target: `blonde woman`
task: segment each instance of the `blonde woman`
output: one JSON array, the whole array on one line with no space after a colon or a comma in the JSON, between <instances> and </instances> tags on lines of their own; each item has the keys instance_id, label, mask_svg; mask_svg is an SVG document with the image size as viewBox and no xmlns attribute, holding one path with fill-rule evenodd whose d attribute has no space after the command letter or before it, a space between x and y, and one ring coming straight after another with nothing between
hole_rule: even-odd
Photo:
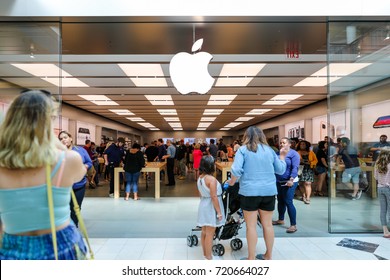
<instances>
[{"instance_id":1,"label":"blonde woman","mask_svg":"<svg viewBox=\"0 0 390 280\"><path fill-rule=\"evenodd\" d=\"M390 238L390 233L388 227L388 222L387 218L390 214L390 147L386 147L381 149L380 153L377 160L375 164L374 172L374 176L378 181L378 193L380 204L380 218L381 224L383 228L383 237Z\"/></svg>"},{"instance_id":2,"label":"blonde woman","mask_svg":"<svg viewBox=\"0 0 390 280\"><path fill-rule=\"evenodd\" d=\"M82 179L86 171L80 157L76 152L67 150L58 140L54 134L52 123L52 118L56 116L58 106L52 98L47 96L48 92L37 90L31 90L22 93L11 104L4 121L0 127L0 215L4 230L2 244L0 251L0 259L35 259L39 260L55 258L53 248L47 196L46 165L50 165L54 204L55 224L57 232L58 254L58 259L77 259L77 246L85 254L86 248L79 232L70 220L69 202L71 194L72 185Z\"/></svg>"},{"instance_id":3,"label":"blonde woman","mask_svg":"<svg viewBox=\"0 0 390 280\"><path fill-rule=\"evenodd\" d=\"M248 246L248 255L245 259L253 260L255 259L272 259L272 253L274 241L274 231L272 223L272 218L275 205L275 197L277 193L276 179L275 174L281 175L285 173L286 169L286 163L285 158L287 154L287 150L283 147L280 151L280 159L268 144L265 135L261 129L251 125L245 132L243 140L243 144L237 151L231 170L232 175L228 183L232 187L239 178L240 187L239 190L241 210L243 210L246 227L246 235ZM257 232L257 219L258 215L260 216L266 249L266 253L256 255L255 251L258 239Z\"/></svg>"}]
</instances>

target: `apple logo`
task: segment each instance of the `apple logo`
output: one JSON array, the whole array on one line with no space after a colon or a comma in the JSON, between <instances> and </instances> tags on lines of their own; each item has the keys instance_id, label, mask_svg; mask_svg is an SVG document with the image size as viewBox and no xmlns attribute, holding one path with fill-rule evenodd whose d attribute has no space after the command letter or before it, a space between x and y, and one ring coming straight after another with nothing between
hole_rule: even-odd
<instances>
[{"instance_id":1,"label":"apple logo","mask_svg":"<svg viewBox=\"0 0 390 280\"><path fill-rule=\"evenodd\" d=\"M212 58L212 55L206 52L199 52L194 54L190 54L185 52L180 52L171 59L169 68L171 79L176 89L182 94L187 94L193 92L201 94L206 94L211 88L215 79L211 77L208 71L208 65ZM199 51L203 43L203 39L199 39L192 45L192 53Z\"/></svg>"}]
</instances>

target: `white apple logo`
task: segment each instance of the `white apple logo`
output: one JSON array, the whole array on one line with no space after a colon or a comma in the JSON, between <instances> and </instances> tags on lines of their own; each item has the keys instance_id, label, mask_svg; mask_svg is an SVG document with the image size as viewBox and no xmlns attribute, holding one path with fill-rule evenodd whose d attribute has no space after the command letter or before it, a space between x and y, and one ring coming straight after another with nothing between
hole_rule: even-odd
<instances>
[{"instance_id":1,"label":"white apple logo","mask_svg":"<svg viewBox=\"0 0 390 280\"><path fill-rule=\"evenodd\" d=\"M212 55L206 52L199 52L195 54L191 54L184 52L180 52L171 59L169 68L171 79L176 89L182 94L187 94L193 92L201 94L206 94L211 88L215 79L210 76L207 68L210 61L213 58ZM192 45L192 52L199 51L203 43L203 39L199 39Z\"/></svg>"}]
</instances>

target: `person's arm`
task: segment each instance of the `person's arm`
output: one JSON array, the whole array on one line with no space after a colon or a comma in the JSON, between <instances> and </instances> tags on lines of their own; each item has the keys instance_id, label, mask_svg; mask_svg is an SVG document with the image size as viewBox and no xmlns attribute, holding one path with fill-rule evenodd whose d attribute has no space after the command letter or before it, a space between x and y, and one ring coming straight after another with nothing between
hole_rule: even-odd
<instances>
[{"instance_id":1,"label":"person's arm","mask_svg":"<svg viewBox=\"0 0 390 280\"><path fill-rule=\"evenodd\" d=\"M217 194L217 181L214 177L208 176L207 177L205 181L206 185L210 190L210 194L211 200L217 215L217 219L220 220L222 220L222 215Z\"/></svg>"}]
</instances>

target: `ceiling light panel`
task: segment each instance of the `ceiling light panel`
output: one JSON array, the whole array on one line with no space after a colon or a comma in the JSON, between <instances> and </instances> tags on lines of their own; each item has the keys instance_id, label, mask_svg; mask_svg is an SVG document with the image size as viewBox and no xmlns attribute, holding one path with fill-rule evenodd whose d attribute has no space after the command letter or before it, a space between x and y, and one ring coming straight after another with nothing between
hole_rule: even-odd
<instances>
[{"instance_id":1,"label":"ceiling light panel","mask_svg":"<svg viewBox=\"0 0 390 280\"><path fill-rule=\"evenodd\" d=\"M145 97L149 100L152 105L169 105L174 106L174 104L170 95L145 95Z\"/></svg>"},{"instance_id":2,"label":"ceiling light panel","mask_svg":"<svg viewBox=\"0 0 390 280\"><path fill-rule=\"evenodd\" d=\"M242 124L242 122L232 122L226 125L224 126L227 127L232 128Z\"/></svg>"},{"instance_id":3,"label":"ceiling light panel","mask_svg":"<svg viewBox=\"0 0 390 280\"><path fill-rule=\"evenodd\" d=\"M206 128L211 125L211 122L200 122L198 125L198 127L206 127Z\"/></svg>"},{"instance_id":4,"label":"ceiling light panel","mask_svg":"<svg viewBox=\"0 0 390 280\"><path fill-rule=\"evenodd\" d=\"M224 64L221 71L219 76L228 76L226 77L234 76L238 77L249 76L256 76L266 64L254 64L250 63L240 64L234 64L230 63L228 64Z\"/></svg>"},{"instance_id":5,"label":"ceiling light panel","mask_svg":"<svg viewBox=\"0 0 390 280\"><path fill-rule=\"evenodd\" d=\"M177 128L182 127L181 123L180 122L176 122L174 123L167 123L173 128Z\"/></svg>"},{"instance_id":6,"label":"ceiling light panel","mask_svg":"<svg viewBox=\"0 0 390 280\"><path fill-rule=\"evenodd\" d=\"M217 118L215 117L202 117L200 121L201 122L211 122L215 120Z\"/></svg>"},{"instance_id":7,"label":"ceiling light panel","mask_svg":"<svg viewBox=\"0 0 390 280\"><path fill-rule=\"evenodd\" d=\"M151 128L155 127L155 126L149 123L144 122L146 123L140 123L142 122L138 123L140 125L147 128Z\"/></svg>"},{"instance_id":8,"label":"ceiling light panel","mask_svg":"<svg viewBox=\"0 0 390 280\"><path fill-rule=\"evenodd\" d=\"M157 109L158 112L162 115L177 115L177 113L176 109Z\"/></svg>"},{"instance_id":9,"label":"ceiling light panel","mask_svg":"<svg viewBox=\"0 0 390 280\"><path fill-rule=\"evenodd\" d=\"M210 95L209 101L208 101L207 105L228 105L235 99L237 95Z\"/></svg>"},{"instance_id":10,"label":"ceiling light panel","mask_svg":"<svg viewBox=\"0 0 390 280\"><path fill-rule=\"evenodd\" d=\"M301 87L319 87L326 86L328 83L328 78L326 77L308 77L306 78L294 85L292 86ZM342 77L329 77L330 83L331 83L341 78Z\"/></svg>"},{"instance_id":11,"label":"ceiling light panel","mask_svg":"<svg viewBox=\"0 0 390 280\"><path fill-rule=\"evenodd\" d=\"M129 119L130 121L137 122L144 122L145 120L139 117L129 117L125 119Z\"/></svg>"},{"instance_id":12,"label":"ceiling light panel","mask_svg":"<svg viewBox=\"0 0 390 280\"><path fill-rule=\"evenodd\" d=\"M206 130L208 128L204 127L199 127L195 130Z\"/></svg>"},{"instance_id":13,"label":"ceiling light panel","mask_svg":"<svg viewBox=\"0 0 390 280\"><path fill-rule=\"evenodd\" d=\"M272 110L273 109L253 109L247 113L245 114L248 115L261 115L268 112Z\"/></svg>"},{"instance_id":14,"label":"ceiling light panel","mask_svg":"<svg viewBox=\"0 0 390 280\"><path fill-rule=\"evenodd\" d=\"M93 103L97 105L105 106L112 105L120 105L104 95L77 95L80 97Z\"/></svg>"},{"instance_id":15,"label":"ceiling light panel","mask_svg":"<svg viewBox=\"0 0 390 280\"><path fill-rule=\"evenodd\" d=\"M228 127L222 127L224 128L220 128L220 130L230 130L232 128Z\"/></svg>"},{"instance_id":16,"label":"ceiling light panel","mask_svg":"<svg viewBox=\"0 0 390 280\"><path fill-rule=\"evenodd\" d=\"M226 87L233 86L244 87L248 85L253 79L263 68L267 64L254 64L249 63L245 64L224 64L216 83L215 87Z\"/></svg>"},{"instance_id":17,"label":"ceiling light panel","mask_svg":"<svg viewBox=\"0 0 390 280\"><path fill-rule=\"evenodd\" d=\"M89 87L88 85L76 78L75 78L70 74L53 64L43 64L36 63L32 64L11 64L11 65L24 71L40 78L56 86L67 87Z\"/></svg>"},{"instance_id":18,"label":"ceiling light panel","mask_svg":"<svg viewBox=\"0 0 390 280\"><path fill-rule=\"evenodd\" d=\"M164 117L165 121L170 122L180 122L179 118L177 117Z\"/></svg>"},{"instance_id":19,"label":"ceiling light panel","mask_svg":"<svg viewBox=\"0 0 390 280\"><path fill-rule=\"evenodd\" d=\"M254 118L255 117L240 117L236 119L235 122L241 122L248 121Z\"/></svg>"},{"instance_id":20,"label":"ceiling light panel","mask_svg":"<svg viewBox=\"0 0 390 280\"><path fill-rule=\"evenodd\" d=\"M137 87L166 87L168 86L163 72L160 64L117 64L123 71L132 81Z\"/></svg>"},{"instance_id":21,"label":"ceiling light panel","mask_svg":"<svg viewBox=\"0 0 390 280\"><path fill-rule=\"evenodd\" d=\"M130 111L126 109L110 109L108 110L116 114L121 115L133 115L135 114Z\"/></svg>"},{"instance_id":22,"label":"ceiling light panel","mask_svg":"<svg viewBox=\"0 0 390 280\"><path fill-rule=\"evenodd\" d=\"M370 63L331 63L329 66L329 72L330 76L347 76L368 66L372 64ZM327 66L326 66L311 75L312 76L323 76L327 77L328 73L327 70Z\"/></svg>"},{"instance_id":23,"label":"ceiling light panel","mask_svg":"<svg viewBox=\"0 0 390 280\"><path fill-rule=\"evenodd\" d=\"M283 105L304 95L277 95L275 96L269 100L263 103L262 105Z\"/></svg>"},{"instance_id":24,"label":"ceiling light panel","mask_svg":"<svg viewBox=\"0 0 390 280\"><path fill-rule=\"evenodd\" d=\"M205 109L203 115L220 115L224 110L225 109Z\"/></svg>"},{"instance_id":25,"label":"ceiling light panel","mask_svg":"<svg viewBox=\"0 0 390 280\"><path fill-rule=\"evenodd\" d=\"M151 128L148 129L150 130L160 130L160 129L155 127L151 127Z\"/></svg>"}]
</instances>

